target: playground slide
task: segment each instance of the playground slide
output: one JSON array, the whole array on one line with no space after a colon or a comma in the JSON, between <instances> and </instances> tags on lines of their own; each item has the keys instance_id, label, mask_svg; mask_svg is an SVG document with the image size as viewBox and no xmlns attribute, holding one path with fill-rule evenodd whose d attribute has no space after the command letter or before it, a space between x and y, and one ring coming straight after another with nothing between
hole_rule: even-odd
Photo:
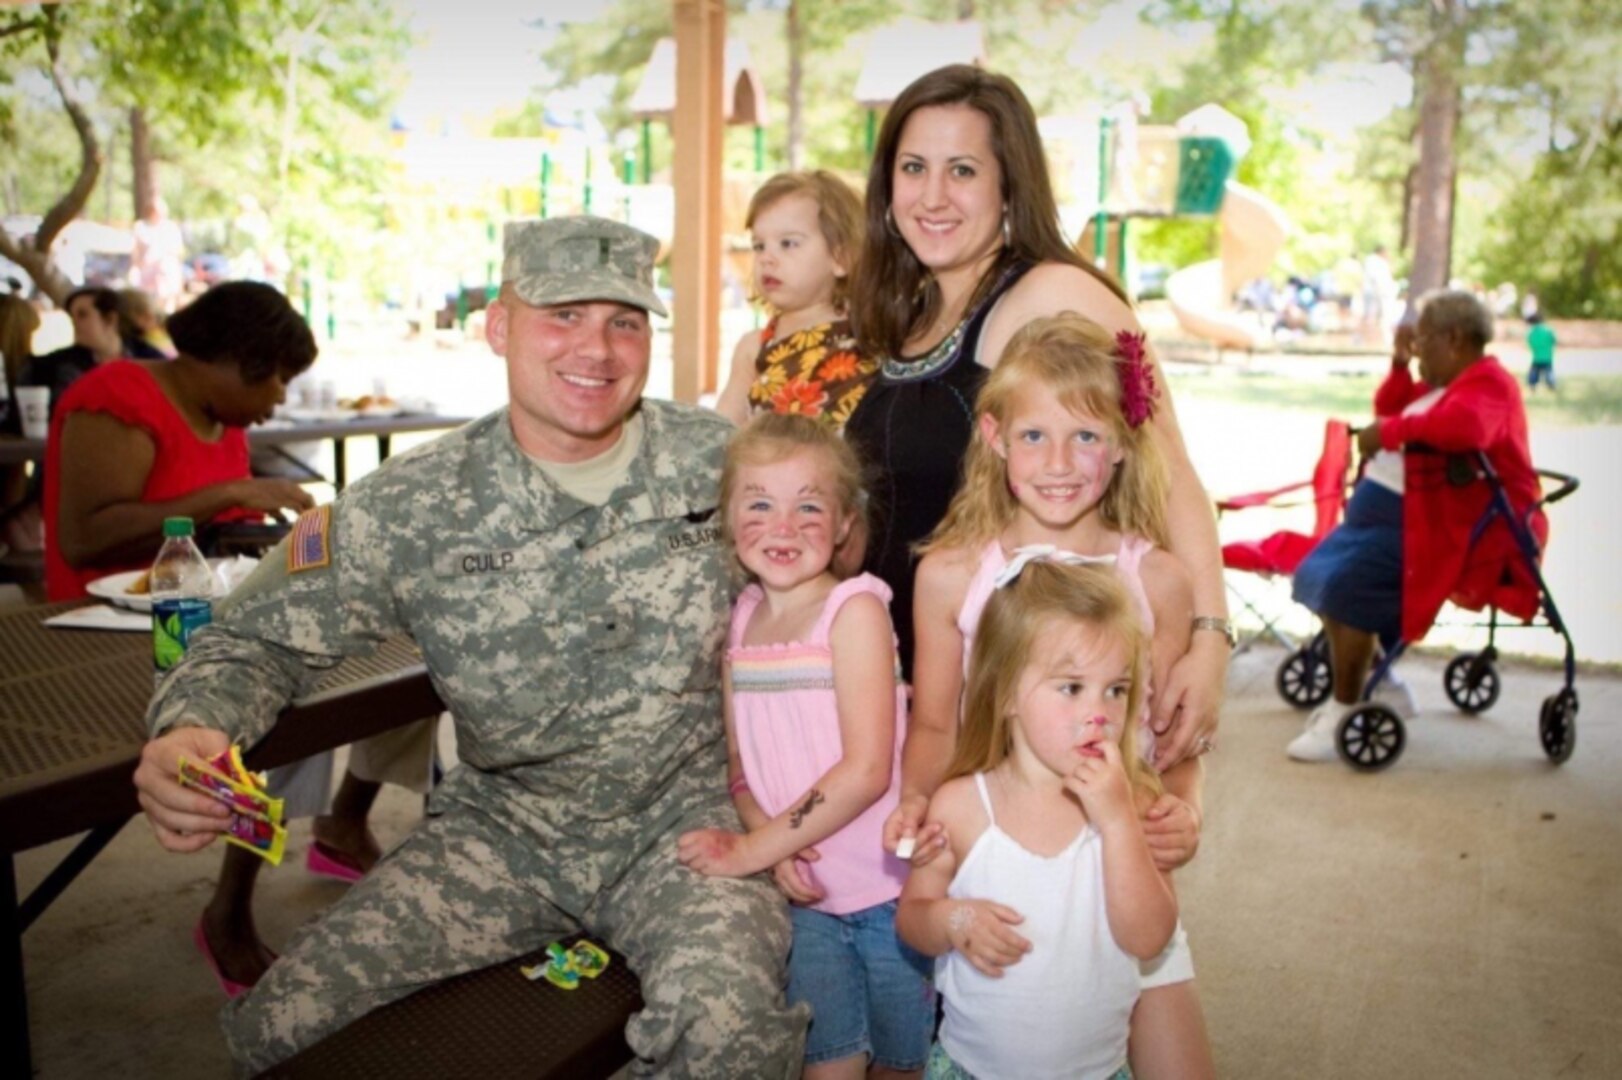
<instances>
[{"instance_id":1,"label":"playground slide","mask_svg":"<svg viewBox=\"0 0 1622 1080\"><path fill-rule=\"evenodd\" d=\"M1251 349L1266 347L1271 337L1251 315L1238 313L1233 307L1233 296L1244 284L1266 273L1289 231L1289 220L1279 207L1260 193L1233 181L1227 181L1220 216L1220 258L1189 266L1172 274L1166 281L1167 299L1184 330L1224 347Z\"/></svg>"}]
</instances>

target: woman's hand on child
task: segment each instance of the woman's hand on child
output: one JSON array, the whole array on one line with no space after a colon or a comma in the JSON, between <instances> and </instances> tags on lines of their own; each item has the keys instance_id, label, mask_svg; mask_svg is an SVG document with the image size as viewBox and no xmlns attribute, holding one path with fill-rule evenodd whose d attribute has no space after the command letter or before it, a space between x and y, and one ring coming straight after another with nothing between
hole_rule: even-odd
<instances>
[{"instance_id":1,"label":"woman's hand on child","mask_svg":"<svg viewBox=\"0 0 1622 1080\"><path fill-rule=\"evenodd\" d=\"M810 874L810 863L819 860L820 856L815 848L806 848L796 855L777 863L773 868L773 878L778 888L791 903L804 906L814 904L824 899L825 893L815 885Z\"/></svg>"},{"instance_id":2,"label":"woman's hand on child","mask_svg":"<svg viewBox=\"0 0 1622 1080\"><path fill-rule=\"evenodd\" d=\"M1023 916L1012 908L987 900L942 901L942 910L948 939L954 949L964 955L976 969L988 977L1001 978L1002 969L1019 961L1031 948L1030 942L1010 927L1023 922Z\"/></svg>"},{"instance_id":3,"label":"woman's hand on child","mask_svg":"<svg viewBox=\"0 0 1622 1080\"><path fill-rule=\"evenodd\" d=\"M1164 772L1197 751L1202 739L1214 740L1224 691L1229 657L1228 646L1215 633L1194 634L1195 643L1171 669L1164 692L1155 696L1151 725L1158 737L1154 764L1158 771Z\"/></svg>"},{"instance_id":4,"label":"woman's hand on child","mask_svg":"<svg viewBox=\"0 0 1622 1080\"><path fill-rule=\"evenodd\" d=\"M682 863L694 871L710 876L743 877L755 872L759 869L751 865L748 856L748 836L739 833L720 829L704 829L684 833L678 839L678 857Z\"/></svg>"},{"instance_id":5,"label":"woman's hand on child","mask_svg":"<svg viewBox=\"0 0 1622 1080\"><path fill-rule=\"evenodd\" d=\"M1064 786L1080 800L1090 822L1101 832L1136 818L1131 788L1122 761L1119 745L1107 740L1096 744L1102 753L1102 757L1085 757L1064 780Z\"/></svg>"},{"instance_id":6,"label":"woman's hand on child","mask_svg":"<svg viewBox=\"0 0 1622 1080\"><path fill-rule=\"evenodd\" d=\"M944 827L938 822L923 822L930 802L926 796L914 795L900 799L897 807L886 820L881 840L886 851L901 857L902 840L910 837L913 841L910 855L903 856L914 866L925 866L944 850L946 843Z\"/></svg>"},{"instance_id":7,"label":"woman's hand on child","mask_svg":"<svg viewBox=\"0 0 1622 1080\"><path fill-rule=\"evenodd\" d=\"M1198 812L1187 802L1169 793L1160 795L1147 809L1143 818L1143 831L1152 857L1157 868L1163 872L1179 869L1190 861L1198 850L1202 824Z\"/></svg>"}]
</instances>

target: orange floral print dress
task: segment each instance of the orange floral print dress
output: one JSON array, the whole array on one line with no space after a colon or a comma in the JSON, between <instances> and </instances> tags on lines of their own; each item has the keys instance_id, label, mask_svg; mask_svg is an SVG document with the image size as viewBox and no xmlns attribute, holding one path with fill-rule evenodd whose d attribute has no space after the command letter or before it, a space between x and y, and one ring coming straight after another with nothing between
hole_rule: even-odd
<instances>
[{"instance_id":1,"label":"orange floral print dress","mask_svg":"<svg viewBox=\"0 0 1622 1080\"><path fill-rule=\"evenodd\" d=\"M761 334L761 348L756 361L757 375L748 392L751 414L769 411L805 415L821 420L841 430L877 374L879 363L859 357L849 321L841 319L800 330L780 339L776 337L776 319L767 325Z\"/></svg>"}]
</instances>

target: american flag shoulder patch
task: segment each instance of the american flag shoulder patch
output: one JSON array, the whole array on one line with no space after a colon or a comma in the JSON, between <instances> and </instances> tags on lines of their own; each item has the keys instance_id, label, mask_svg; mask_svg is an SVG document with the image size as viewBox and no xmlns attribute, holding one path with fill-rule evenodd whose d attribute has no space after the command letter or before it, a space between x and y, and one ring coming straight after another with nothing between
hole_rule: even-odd
<instances>
[{"instance_id":1,"label":"american flag shoulder patch","mask_svg":"<svg viewBox=\"0 0 1622 1080\"><path fill-rule=\"evenodd\" d=\"M287 550L287 569L290 574L330 566L331 556L329 537L331 520L330 505L323 505L304 512L298 519L290 532Z\"/></svg>"}]
</instances>

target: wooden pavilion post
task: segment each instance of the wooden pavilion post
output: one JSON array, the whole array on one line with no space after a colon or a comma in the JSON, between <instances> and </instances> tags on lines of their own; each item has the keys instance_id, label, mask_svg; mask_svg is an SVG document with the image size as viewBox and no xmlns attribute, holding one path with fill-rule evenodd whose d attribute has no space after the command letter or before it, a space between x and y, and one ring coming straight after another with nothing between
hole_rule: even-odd
<instances>
[{"instance_id":1,"label":"wooden pavilion post","mask_svg":"<svg viewBox=\"0 0 1622 1080\"><path fill-rule=\"evenodd\" d=\"M676 47L676 105L672 118L675 215L671 259L674 294L673 393L676 400L695 403L703 392L715 390L718 382L720 291L722 276L722 175L724 122L725 0L673 0Z\"/></svg>"}]
</instances>

